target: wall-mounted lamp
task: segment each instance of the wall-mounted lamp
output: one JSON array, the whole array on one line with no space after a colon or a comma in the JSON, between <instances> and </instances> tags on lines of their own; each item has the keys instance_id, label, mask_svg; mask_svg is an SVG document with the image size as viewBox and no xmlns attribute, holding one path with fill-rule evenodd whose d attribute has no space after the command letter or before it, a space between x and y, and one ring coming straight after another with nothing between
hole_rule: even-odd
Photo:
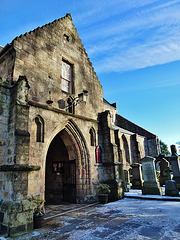
<instances>
[{"instance_id":1,"label":"wall-mounted lamp","mask_svg":"<svg viewBox=\"0 0 180 240\"><path fill-rule=\"evenodd\" d=\"M77 97L69 96L68 97L68 104L66 105L65 101L61 99L61 100L58 101L59 105L60 108L63 109L69 110L69 109L73 107L71 106L75 106L78 105L78 104L83 102L86 103L88 94L88 91L87 90L83 90L83 92L79 94L78 95Z\"/></svg>"},{"instance_id":2,"label":"wall-mounted lamp","mask_svg":"<svg viewBox=\"0 0 180 240\"><path fill-rule=\"evenodd\" d=\"M82 102L86 102L87 100L88 91L87 90L83 90L83 92L79 94L78 95L79 100L77 101Z\"/></svg>"}]
</instances>

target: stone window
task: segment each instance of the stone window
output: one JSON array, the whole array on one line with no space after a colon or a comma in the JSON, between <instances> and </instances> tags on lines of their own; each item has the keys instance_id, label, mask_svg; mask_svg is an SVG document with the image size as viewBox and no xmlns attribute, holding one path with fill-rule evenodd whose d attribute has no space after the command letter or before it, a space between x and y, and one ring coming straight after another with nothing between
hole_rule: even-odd
<instances>
[{"instance_id":1,"label":"stone window","mask_svg":"<svg viewBox=\"0 0 180 240\"><path fill-rule=\"evenodd\" d=\"M96 163L102 163L102 150L100 146L98 145L96 149Z\"/></svg>"},{"instance_id":2,"label":"stone window","mask_svg":"<svg viewBox=\"0 0 180 240\"><path fill-rule=\"evenodd\" d=\"M91 128L89 132L90 136L90 142L91 146L96 146L96 134L94 128Z\"/></svg>"},{"instance_id":3,"label":"stone window","mask_svg":"<svg viewBox=\"0 0 180 240\"><path fill-rule=\"evenodd\" d=\"M63 91L68 93L72 93L72 65L64 61L62 61L62 89Z\"/></svg>"},{"instance_id":4,"label":"stone window","mask_svg":"<svg viewBox=\"0 0 180 240\"><path fill-rule=\"evenodd\" d=\"M69 42L70 41L70 37L66 34L64 34L64 39Z\"/></svg>"},{"instance_id":5,"label":"stone window","mask_svg":"<svg viewBox=\"0 0 180 240\"><path fill-rule=\"evenodd\" d=\"M123 145L123 146L125 158L126 163L130 163L130 158L129 147L128 142L124 134L122 135Z\"/></svg>"},{"instance_id":6,"label":"stone window","mask_svg":"<svg viewBox=\"0 0 180 240\"><path fill-rule=\"evenodd\" d=\"M36 127L36 142L44 142L44 120L39 116L38 115L35 119Z\"/></svg>"}]
</instances>

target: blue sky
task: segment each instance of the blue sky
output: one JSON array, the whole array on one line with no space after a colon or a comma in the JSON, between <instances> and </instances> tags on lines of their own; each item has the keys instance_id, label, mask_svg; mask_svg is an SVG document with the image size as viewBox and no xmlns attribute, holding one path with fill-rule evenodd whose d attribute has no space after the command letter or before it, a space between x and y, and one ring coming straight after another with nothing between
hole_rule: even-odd
<instances>
[{"instance_id":1,"label":"blue sky","mask_svg":"<svg viewBox=\"0 0 180 240\"><path fill-rule=\"evenodd\" d=\"M29 1L19 0L1 0L0 5L0 45L4 46L18 36L37 27L45 24L62 17L67 13L71 13L74 23L76 27L104 90L104 97L112 103L117 101L118 113L133 122L158 135L160 139L169 145L177 142L180 138L180 59L180 1L178 0L78 0L33 0Z\"/></svg>"}]
</instances>

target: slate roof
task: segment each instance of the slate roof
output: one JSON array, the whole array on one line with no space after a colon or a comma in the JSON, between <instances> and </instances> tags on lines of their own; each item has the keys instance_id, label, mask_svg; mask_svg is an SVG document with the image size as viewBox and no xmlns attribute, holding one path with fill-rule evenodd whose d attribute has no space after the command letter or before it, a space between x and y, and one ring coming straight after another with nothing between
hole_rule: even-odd
<instances>
[{"instance_id":1,"label":"slate roof","mask_svg":"<svg viewBox=\"0 0 180 240\"><path fill-rule=\"evenodd\" d=\"M125 118L118 114L116 114L116 126L117 126L124 129L134 133L138 133L136 134L147 137L149 139L157 138L156 137L156 135L139 126Z\"/></svg>"}]
</instances>

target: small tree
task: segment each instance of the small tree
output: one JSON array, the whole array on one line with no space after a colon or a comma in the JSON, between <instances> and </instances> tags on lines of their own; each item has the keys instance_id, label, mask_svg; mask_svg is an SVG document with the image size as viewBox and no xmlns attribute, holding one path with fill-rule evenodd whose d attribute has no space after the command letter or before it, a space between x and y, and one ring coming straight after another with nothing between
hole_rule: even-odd
<instances>
[{"instance_id":1,"label":"small tree","mask_svg":"<svg viewBox=\"0 0 180 240\"><path fill-rule=\"evenodd\" d=\"M178 151L180 154L180 141L176 142L176 143L178 146Z\"/></svg>"},{"instance_id":2,"label":"small tree","mask_svg":"<svg viewBox=\"0 0 180 240\"><path fill-rule=\"evenodd\" d=\"M161 152L162 153L166 155L170 155L170 153L166 144L160 140L160 144Z\"/></svg>"}]
</instances>

